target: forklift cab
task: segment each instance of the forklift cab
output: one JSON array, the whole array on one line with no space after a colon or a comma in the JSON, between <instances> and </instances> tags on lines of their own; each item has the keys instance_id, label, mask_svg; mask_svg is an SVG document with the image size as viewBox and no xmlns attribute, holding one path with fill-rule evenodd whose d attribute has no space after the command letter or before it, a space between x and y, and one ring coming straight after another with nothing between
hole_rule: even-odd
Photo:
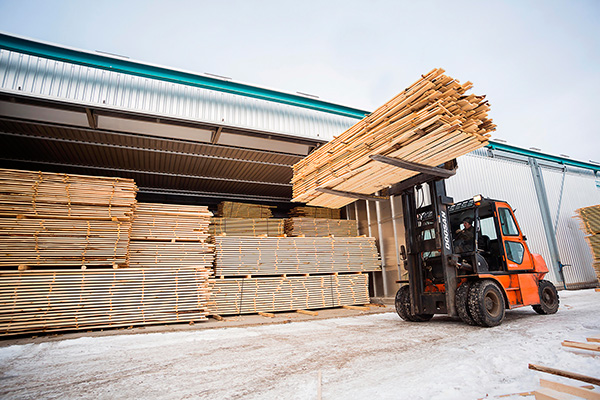
<instances>
[{"instance_id":1,"label":"forklift cab","mask_svg":"<svg viewBox=\"0 0 600 400\"><path fill-rule=\"evenodd\" d=\"M509 272L527 272L535 270L537 257L531 254L526 243L526 238L521 232L511 207L506 202L483 198L479 195L473 198L453 205L448 208L450 223L453 234L453 241L454 253L458 255L460 264L466 272L477 273L501 274ZM472 227L467 230L465 225L472 221ZM538 266L540 271L546 268L545 264Z\"/></svg>"}]
</instances>

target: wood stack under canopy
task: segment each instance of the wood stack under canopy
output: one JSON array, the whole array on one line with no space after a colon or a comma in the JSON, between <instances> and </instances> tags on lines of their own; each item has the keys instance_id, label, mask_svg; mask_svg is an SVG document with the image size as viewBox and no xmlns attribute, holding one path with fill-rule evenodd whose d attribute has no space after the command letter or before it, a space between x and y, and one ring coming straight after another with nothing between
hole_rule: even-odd
<instances>
[{"instance_id":1,"label":"wood stack under canopy","mask_svg":"<svg viewBox=\"0 0 600 400\"><path fill-rule=\"evenodd\" d=\"M340 209L335 209L322 207L298 206L291 209L289 213L289 217L298 217L317 218L336 219L340 219Z\"/></svg>"},{"instance_id":2,"label":"wood stack under canopy","mask_svg":"<svg viewBox=\"0 0 600 400\"><path fill-rule=\"evenodd\" d=\"M286 235L291 236L322 237L332 236L339 237L353 237L358 236L357 220L326 219L324 218L291 218L286 220L285 225L285 231Z\"/></svg>"},{"instance_id":3,"label":"wood stack under canopy","mask_svg":"<svg viewBox=\"0 0 600 400\"><path fill-rule=\"evenodd\" d=\"M51 268L103 266L114 267L126 266L131 219L137 188L132 179L99 177L4 169L0 169L0 267L29 269L34 268Z\"/></svg>"},{"instance_id":4,"label":"wood stack under canopy","mask_svg":"<svg viewBox=\"0 0 600 400\"><path fill-rule=\"evenodd\" d=\"M20 272L0 271L0 335L6 335L101 328L197 321L206 319L208 298L208 270L193 268L165 268L147 269L128 268L118 269L31 271Z\"/></svg>"},{"instance_id":5,"label":"wood stack under canopy","mask_svg":"<svg viewBox=\"0 0 600 400\"><path fill-rule=\"evenodd\" d=\"M130 250L130 265L138 267L173 267L192 266L202 269L211 270L214 256L212 244L207 243L209 222L212 215L206 206L197 206L151 203L138 203L135 209L131 235Z\"/></svg>"},{"instance_id":6,"label":"wood stack under canopy","mask_svg":"<svg viewBox=\"0 0 600 400\"><path fill-rule=\"evenodd\" d=\"M584 231L589 235L586 237L594 258L594 268L599 281L600 279L600 205L595 205L589 207L581 208L576 211L581 221Z\"/></svg>"},{"instance_id":7,"label":"wood stack under canopy","mask_svg":"<svg viewBox=\"0 0 600 400\"><path fill-rule=\"evenodd\" d=\"M490 107L485 97L465 93L473 86L469 81L461 85L457 80L445 75L443 69L434 69L398 95L340 135L311 153L293 166L293 201L303 202L309 205L339 208L354 201L356 199L318 192L318 188L330 189L369 195L419 173L374 161L368 157L374 155L383 155L430 166L438 166L486 145L491 131L495 130L495 126L487 116Z\"/></svg>"},{"instance_id":8,"label":"wood stack under canopy","mask_svg":"<svg viewBox=\"0 0 600 400\"><path fill-rule=\"evenodd\" d=\"M280 236L284 234L284 219L264 218L211 218L211 223L209 227L209 234L213 236L223 235L234 236L259 236L263 235L272 236Z\"/></svg>"},{"instance_id":9,"label":"wood stack under canopy","mask_svg":"<svg viewBox=\"0 0 600 400\"><path fill-rule=\"evenodd\" d=\"M380 269L379 258L374 238L362 237L342 237L338 238L320 237L238 237L218 236L213 238L215 243L215 274L219 276L252 275L305 274L375 271Z\"/></svg>"},{"instance_id":10,"label":"wood stack under canopy","mask_svg":"<svg viewBox=\"0 0 600 400\"><path fill-rule=\"evenodd\" d=\"M271 210L272 206L256 204L242 203L225 201L218 204L218 216L224 218L270 218L273 216Z\"/></svg>"},{"instance_id":11,"label":"wood stack under canopy","mask_svg":"<svg viewBox=\"0 0 600 400\"><path fill-rule=\"evenodd\" d=\"M368 274L359 274L302 276L259 277L244 278L214 279L210 281L211 293L211 300L210 311L214 314L236 314L326 308L357 304L365 304L369 302L368 283Z\"/></svg>"}]
</instances>

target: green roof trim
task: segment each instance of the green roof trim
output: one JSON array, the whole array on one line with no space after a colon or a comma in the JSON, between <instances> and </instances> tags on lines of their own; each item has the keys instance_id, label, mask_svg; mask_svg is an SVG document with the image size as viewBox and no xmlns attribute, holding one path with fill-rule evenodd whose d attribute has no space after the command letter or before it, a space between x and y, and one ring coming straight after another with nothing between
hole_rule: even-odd
<instances>
[{"instance_id":1,"label":"green roof trim","mask_svg":"<svg viewBox=\"0 0 600 400\"><path fill-rule=\"evenodd\" d=\"M490 141L487 147L493 150L499 150L528 157L531 157L561 164L571 166L592 170L596 172L600 171L600 165L573 160L565 157L555 156L543 153L533 150L526 149L494 141Z\"/></svg>"},{"instance_id":2,"label":"green roof trim","mask_svg":"<svg viewBox=\"0 0 600 400\"><path fill-rule=\"evenodd\" d=\"M85 51L72 49L0 33L0 48L26 54L80 65L155 79L176 83L183 84L255 98L354 118L361 119L370 112L297 95L209 77L188 72L174 70L163 67L146 64L134 61L125 60Z\"/></svg>"}]
</instances>

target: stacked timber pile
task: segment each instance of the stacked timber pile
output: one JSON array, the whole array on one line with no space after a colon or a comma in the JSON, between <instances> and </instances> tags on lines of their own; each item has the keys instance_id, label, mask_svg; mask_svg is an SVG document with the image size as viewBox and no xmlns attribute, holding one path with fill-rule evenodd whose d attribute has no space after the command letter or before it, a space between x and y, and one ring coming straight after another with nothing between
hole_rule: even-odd
<instances>
[{"instance_id":1,"label":"stacked timber pile","mask_svg":"<svg viewBox=\"0 0 600 400\"><path fill-rule=\"evenodd\" d=\"M151 203L138 203L135 209L131 233L129 266L149 268L154 267L169 267L176 268L187 266L210 270L214 259L213 246L207 242L209 225L212 214L207 207Z\"/></svg>"},{"instance_id":2,"label":"stacked timber pile","mask_svg":"<svg viewBox=\"0 0 600 400\"><path fill-rule=\"evenodd\" d=\"M218 216L224 218L270 218L273 216L271 210L272 206L245 203L241 203L225 201L218 204Z\"/></svg>"},{"instance_id":3,"label":"stacked timber pile","mask_svg":"<svg viewBox=\"0 0 600 400\"><path fill-rule=\"evenodd\" d=\"M7 269L56 268L86 268L92 266L120 267L126 266L131 219L137 188L133 180L129 179L85 176L4 169L0 169L0 267Z\"/></svg>"},{"instance_id":4,"label":"stacked timber pile","mask_svg":"<svg viewBox=\"0 0 600 400\"><path fill-rule=\"evenodd\" d=\"M31 271L0 271L0 335L8 335L73 330L198 321L206 319L208 295L208 270L193 268L159 268L147 269L127 268L117 269Z\"/></svg>"},{"instance_id":5,"label":"stacked timber pile","mask_svg":"<svg viewBox=\"0 0 600 400\"><path fill-rule=\"evenodd\" d=\"M360 237L346 238L312 237L279 238L271 237L236 237L218 236L214 238L215 244L215 274L221 276L250 275L306 274L374 271L379 269L379 258L374 238Z\"/></svg>"},{"instance_id":6,"label":"stacked timber pile","mask_svg":"<svg viewBox=\"0 0 600 400\"><path fill-rule=\"evenodd\" d=\"M336 307L348 305L369 303L368 282L368 274L358 274L332 275L263 277L216 279L211 282L211 314L236 314L296 310L303 310Z\"/></svg>"},{"instance_id":7,"label":"stacked timber pile","mask_svg":"<svg viewBox=\"0 0 600 400\"><path fill-rule=\"evenodd\" d=\"M298 217L317 218L336 219L340 219L340 210L338 209L327 208L323 207L298 206L291 209L289 213L290 217Z\"/></svg>"},{"instance_id":8,"label":"stacked timber pile","mask_svg":"<svg viewBox=\"0 0 600 400\"><path fill-rule=\"evenodd\" d=\"M282 236L284 233L284 219L264 218L211 218L209 229L209 234L212 236L224 235L233 236L260 236L264 235L269 236Z\"/></svg>"},{"instance_id":9,"label":"stacked timber pile","mask_svg":"<svg viewBox=\"0 0 600 400\"><path fill-rule=\"evenodd\" d=\"M588 235L586 238L591 249L594 259L594 268L599 281L600 279L600 205L593 206L582 208L576 210L581 221L583 229Z\"/></svg>"},{"instance_id":10,"label":"stacked timber pile","mask_svg":"<svg viewBox=\"0 0 600 400\"><path fill-rule=\"evenodd\" d=\"M341 237L353 237L358 236L358 232L357 221L353 220L330 219L320 218L291 218L286 220L285 225L285 231L286 235L291 236L322 237L330 236Z\"/></svg>"},{"instance_id":11,"label":"stacked timber pile","mask_svg":"<svg viewBox=\"0 0 600 400\"><path fill-rule=\"evenodd\" d=\"M496 127L487 116L490 107L484 97L466 93L473 85L469 82L463 84L444 74L444 70L435 68L401 93L340 135L321 147L293 166L293 201L303 202L309 205L339 208L355 200L316 190L325 189L369 195L417 174L416 172L373 161L369 156L380 155L433 167L445 163L486 145L490 133Z\"/></svg>"},{"instance_id":12,"label":"stacked timber pile","mask_svg":"<svg viewBox=\"0 0 600 400\"><path fill-rule=\"evenodd\" d=\"M351 238L307 237L241 237L215 236L215 274L221 276L211 281L211 313L216 314L232 314L300 310L363 304L369 303L368 286L368 274L363 272L379 270L379 257L373 238L357 237Z\"/></svg>"}]
</instances>

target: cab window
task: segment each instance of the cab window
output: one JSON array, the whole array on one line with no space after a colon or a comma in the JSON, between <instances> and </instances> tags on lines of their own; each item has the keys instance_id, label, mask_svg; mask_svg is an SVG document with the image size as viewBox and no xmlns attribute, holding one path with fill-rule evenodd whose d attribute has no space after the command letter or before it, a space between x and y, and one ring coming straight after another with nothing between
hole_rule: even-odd
<instances>
[{"instance_id":1,"label":"cab window","mask_svg":"<svg viewBox=\"0 0 600 400\"><path fill-rule=\"evenodd\" d=\"M486 218L480 219L480 229L481 233L479 233L483 236L487 236L492 241L497 239L496 227L494 221L494 216Z\"/></svg>"},{"instance_id":2,"label":"cab window","mask_svg":"<svg viewBox=\"0 0 600 400\"><path fill-rule=\"evenodd\" d=\"M503 235L508 236L518 236L519 232L517 226L509 209L507 208L499 208L498 211L501 228Z\"/></svg>"},{"instance_id":3,"label":"cab window","mask_svg":"<svg viewBox=\"0 0 600 400\"><path fill-rule=\"evenodd\" d=\"M506 254L508 259L518 264L522 263L524 255L524 246L519 242L505 241Z\"/></svg>"}]
</instances>

